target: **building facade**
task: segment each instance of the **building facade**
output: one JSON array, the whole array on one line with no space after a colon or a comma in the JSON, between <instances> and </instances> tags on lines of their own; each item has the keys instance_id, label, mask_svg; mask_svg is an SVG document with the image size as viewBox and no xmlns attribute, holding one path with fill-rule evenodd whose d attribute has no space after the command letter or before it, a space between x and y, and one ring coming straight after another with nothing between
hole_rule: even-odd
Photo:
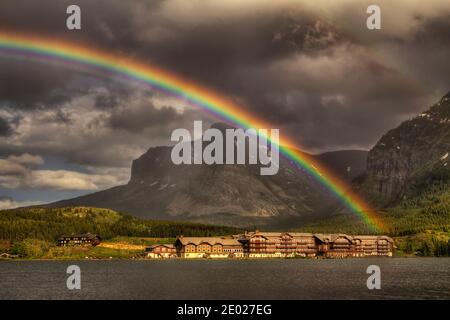
<instances>
[{"instance_id":1,"label":"building facade","mask_svg":"<svg viewBox=\"0 0 450 320\"><path fill-rule=\"evenodd\" d=\"M352 236L344 234L324 234L281 232L264 232L256 231L225 237L185 237L181 236L176 239L174 246L175 256L182 258L269 258L312 257L339 258L377 256L393 256L393 240L386 236L374 236L362 235Z\"/></svg>"},{"instance_id":2,"label":"building facade","mask_svg":"<svg viewBox=\"0 0 450 320\"><path fill-rule=\"evenodd\" d=\"M156 244L158 245L153 245L145 249L146 257L151 258L172 258L177 257L177 252L175 246L172 244Z\"/></svg>"},{"instance_id":3,"label":"building facade","mask_svg":"<svg viewBox=\"0 0 450 320\"><path fill-rule=\"evenodd\" d=\"M240 258L244 257L244 249L241 243L236 237L187 237L179 236L175 242L175 245L178 256L184 258Z\"/></svg>"},{"instance_id":4,"label":"building facade","mask_svg":"<svg viewBox=\"0 0 450 320\"><path fill-rule=\"evenodd\" d=\"M239 238L245 249L244 251L247 256L252 258L265 257L321 257L336 258L353 257L376 256L392 256L393 248L393 240L386 236L352 236L344 234L314 234L310 233L272 232L256 232L246 233Z\"/></svg>"},{"instance_id":5,"label":"building facade","mask_svg":"<svg viewBox=\"0 0 450 320\"><path fill-rule=\"evenodd\" d=\"M79 234L65 235L61 236L58 240L58 246L95 246L101 243L101 237L95 234L85 233L87 234Z\"/></svg>"}]
</instances>

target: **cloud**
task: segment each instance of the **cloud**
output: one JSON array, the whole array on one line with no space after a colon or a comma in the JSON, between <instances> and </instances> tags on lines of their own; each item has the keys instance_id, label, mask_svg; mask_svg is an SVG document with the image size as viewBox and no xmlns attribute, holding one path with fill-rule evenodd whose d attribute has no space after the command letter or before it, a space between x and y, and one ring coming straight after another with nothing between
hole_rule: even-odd
<instances>
[{"instance_id":1,"label":"cloud","mask_svg":"<svg viewBox=\"0 0 450 320\"><path fill-rule=\"evenodd\" d=\"M45 163L42 157L28 154L23 154L19 156L10 156L5 159L0 159L0 186L9 189L27 188L34 189L61 190L95 190L104 189L118 184L123 183L123 176L119 175L88 173L66 170L48 170L36 169L34 168Z\"/></svg>"},{"instance_id":2,"label":"cloud","mask_svg":"<svg viewBox=\"0 0 450 320\"><path fill-rule=\"evenodd\" d=\"M12 153L16 154L25 152L63 158L68 162L86 166L103 167L129 168L132 160L139 156L151 146L168 144L171 132L176 128L192 126L193 120L202 120L205 116L197 110L193 109L182 100L157 93L148 93L146 88L136 86L129 89L126 94L109 87L95 87L85 94L79 95L57 109L36 109L31 111L15 110L8 110L8 117L20 116L21 120L15 128L15 135L0 141L0 154L7 156ZM117 105L98 105L98 96L107 97L117 101Z\"/></svg>"},{"instance_id":3,"label":"cloud","mask_svg":"<svg viewBox=\"0 0 450 320\"><path fill-rule=\"evenodd\" d=\"M15 155L10 156L5 159L0 159L0 180L2 176L8 176L12 175L17 176L23 176L27 174L29 167L31 167L43 164L43 159L38 156L34 156L26 153L19 156L13 156Z\"/></svg>"},{"instance_id":4,"label":"cloud","mask_svg":"<svg viewBox=\"0 0 450 320\"><path fill-rule=\"evenodd\" d=\"M38 166L43 164L44 162L43 158L41 156L28 154L28 153L23 154L18 156L14 156L14 155L8 157L6 161L23 165L30 166Z\"/></svg>"},{"instance_id":5,"label":"cloud","mask_svg":"<svg viewBox=\"0 0 450 320\"><path fill-rule=\"evenodd\" d=\"M25 182L26 186L31 188L42 189L69 190L95 190L104 189L118 184L119 182L117 178L113 176L105 175L88 174L64 170L36 170L31 172L31 174Z\"/></svg>"},{"instance_id":6,"label":"cloud","mask_svg":"<svg viewBox=\"0 0 450 320\"><path fill-rule=\"evenodd\" d=\"M70 73L66 73L62 72L60 67L42 64L38 64L25 60L21 61L13 60L3 57L0 52L0 70L3 70L0 74L0 101L3 108L7 107L17 109L23 109L52 108L60 106L64 102L70 101L72 93L67 93L60 89L69 84L71 78ZM45 74L45 77L41 76Z\"/></svg>"},{"instance_id":7,"label":"cloud","mask_svg":"<svg viewBox=\"0 0 450 320\"><path fill-rule=\"evenodd\" d=\"M9 136L11 134L13 130L9 123L4 119L1 116L0 118L0 136Z\"/></svg>"},{"instance_id":8,"label":"cloud","mask_svg":"<svg viewBox=\"0 0 450 320\"><path fill-rule=\"evenodd\" d=\"M39 201L16 201L9 197L1 197L0 195L0 210L11 209L12 209L20 207L30 206L39 205L43 203Z\"/></svg>"},{"instance_id":9,"label":"cloud","mask_svg":"<svg viewBox=\"0 0 450 320\"><path fill-rule=\"evenodd\" d=\"M445 0L418 1L414 0L379 1L382 11L382 30L370 31L365 27L366 9L370 1L342 0L294 1L243 1L231 0L197 1L172 0L158 1L81 0L83 32L67 32L64 22L65 10L70 1L41 0L37 3L24 0L0 2L0 29L41 35L76 43L152 64L219 93L240 104L242 108L264 119L300 144L306 151L317 152L349 148L369 149L383 133L424 109L447 92L450 81L449 2ZM12 154L29 153L62 158L68 163L80 165L90 173L117 177L118 181L125 181L131 162L151 146L168 144L171 131L176 128L191 128L193 120L213 121L209 115L194 108L180 98L169 97L146 86L71 64L42 63L25 59L0 56L0 154L6 158ZM109 178L90 180L84 176L53 172L45 184L56 188L65 187L62 176L81 187L100 188L113 181ZM38 185L30 171L39 171L16 162L8 162L9 174L2 177L4 185ZM32 180L14 179L22 169Z\"/></svg>"}]
</instances>

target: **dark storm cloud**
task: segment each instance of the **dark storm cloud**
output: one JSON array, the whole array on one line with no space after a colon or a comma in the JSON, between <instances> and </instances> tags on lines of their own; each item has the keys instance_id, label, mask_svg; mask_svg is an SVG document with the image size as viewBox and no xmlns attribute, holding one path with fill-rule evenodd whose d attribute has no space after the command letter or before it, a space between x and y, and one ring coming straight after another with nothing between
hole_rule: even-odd
<instances>
[{"instance_id":1,"label":"dark storm cloud","mask_svg":"<svg viewBox=\"0 0 450 320\"><path fill-rule=\"evenodd\" d=\"M99 109L108 110L113 109L117 107L122 106L127 104L129 99L138 91L141 98L151 102L151 98L155 96L155 94L150 88L141 89L145 88L138 85L133 86L123 81L112 78L110 79L103 79L97 84L97 88L94 84L88 91L93 96L95 101L94 106Z\"/></svg>"},{"instance_id":2,"label":"dark storm cloud","mask_svg":"<svg viewBox=\"0 0 450 320\"><path fill-rule=\"evenodd\" d=\"M111 127L115 129L121 129L133 132L141 132L144 128L157 126L162 123L166 124L173 121L177 118L181 117L174 108L168 107L164 107L159 110L148 104L144 104L133 110L124 109L112 113L110 120Z\"/></svg>"},{"instance_id":3,"label":"dark storm cloud","mask_svg":"<svg viewBox=\"0 0 450 320\"><path fill-rule=\"evenodd\" d=\"M59 92L61 87L66 83L65 75L59 70L46 66L23 61L4 59L0 58L0 102L9 107L14 108L23 109L46 108L58 106L70 100L70 95Z\"/></svg>"},{"instance_id":4,"label":"dark storm cloud","mask_svg":"<svg viewBox=\"0 0 450 320\"><path fill-rule=\"evenodd\" d=\"M106 107L114 107L117 103L118 99L125 99L134 91L122 81L95 72L88 72L84 70L78 70L71 64L44 63L37 61L26 60L19 56L14 58L2 56L0 51L0 103L2 106L17 110L26 110L58 108L69 102L75 97L92 92L92 90L98 87L108 88L108 93L98 92L96 96L97 100L96 106L101 108Z\"/></svg>"},{"instance_id":5,"label":"dark storm cloud","mask_svg":"<svg viewBox=\"0 0 450 320\"><path fill-rule=\"evenodd\" d=\"M23 110L19 111L7 109L10 118L18 112L21 116L20 121L16 121L16 127L17 134L6 139L0 139L0 156L6 157L12 154L20 154L27 153L51 157L62 158L68 163L99 168L104 167L129 168L131 161L147 150L150 146L159 145L168 145L171 131L179 127L191 128L193 120L202 119L203 115L192 109L177 110L173 107L164 105L170 102L164 96L159 97L137 88L133 88L134 92L126 98L120 94L114 97L120 101L115 107L105 106L97 106L97 95L115 95L106 87L98 87L93 89L85 94L80 94L69 103L59 108ZM159 106L153 105L154 100ZM182 104L176 106L183 108Z\"/></svg>"},{"instance_id":6,"label":"dark storm cloud","mask_svg":"<svg viewBox=\"0 0 450 320\"><path fill-rule=\"evenodd\" d=\"M226 69L244 66L261 65L297 52L308 52L312 54L325 47L338 41L339 37L332 27L324 22L318 26L316 18L282 6L278 9L255 11L254 7L240 10L236 16L228 14L221 15L217 10L212 10L210 18L200 17L194 22L195 16L191 16L176 18L176 14L166 8L171 1L93 1L85 0L76 2L82 9L82 31L70 32L65 29L65 8L73 1L60 1L56 4L49 0L40 1L39 8L47 8L44 12L35 10L35 6L29 1L7 1L0 3L0 25L6 29L29 31L33 29L33 33L48 34L69 41L87 42L95 47L107 48L107 50L139 57L191 78L210 83L211 79L220 79L222 74L226 77ZM16 11L11 8L21 8Z\"/></svg>"},{"instance_id":7,"label":"dark storm cloud","mask_svg":"<svg viewBox=\"0 0 450 320\"><path fill-rule=\"evenodd\" d=\"M6 138L10 137L16 133L16 129L20 123L22 119L21 115L15 115L6 117L2 117L0 114L0 137L5 138ZM0 152L1 154L1 149Z\"/></svg>"},{"instance_id":8,"label":"dark storm cloud","mask_svg":"<svg viewBox=\"0 0 450 320\"><path fill-rule=\"evenodd\" d=\"M12 128L8 122L4 119L0 117L0 137L3 136L9 136L12 132L13 131Z\"/></svg>"},{"instance_id":9,"label":"dark storm cloud","mask_svg":"<svg viewBox=\"0 0 450 320\"><path fill-rule=\"evenodd\" d=\"M100 93L95 96L95 107L98 108L112 108L116 107L120 104L121 100L117 95L104 93Z\"/></svg>"},{"instance_id":10,"label":"dark storm cloud","mask_svg":"<svg viewBox=\"0 0 450 320\"><path fill-rule=\"evenodd\" d=\"M411 73L415 74L427 88L431 92L435 91L437 95L442 95L450 89L450 12L434 19L424 20L418 29L411 38L406 40L402 44L406 50L403 56L404 63L412 69ZM400 44L397 44L396 48L398 51Z\"/></svg>"},{"instance_id":11,"label":"dark storm cloud","mask_svg":"<svg viewBox=\"0 0 450 320\"><path fill-rule=\"evenodd\" d=\"M391 2L383 2L386 25L378 34L365 29L365 1L351 5L349 10L341 10L335 5L318 1L316 11L308 1L252 2L233 3L225 1L157 1L81 0L76 2L82 9L82 30L71 32L65 29L65 8L74 1L42 0L38 2L21 0L3 0L0 4L0 29L37 33L72 42L79 42L111 52L150 62L230 97L297 140L309 150L316 151L351 147L370 148L383 133L403 120L425 108L449 89L449 20L445 8L430 10L415 2L401 10L389 8ZM104 144L131 138L124 133L137 134L149 127L160 142L170 132L161 128L170 125L186 125L193 113L179 114L171 107L155 108L149 98L142 96L143 102L132 102L136 88L119 81L82 74L66 69L0 59L0 100L10 106L20 107L31 106L43 108L59 107L85 95L93 99L92 108L106 112L91 125L101 124L124 135L118 139L102 140ZM55 121L70 121L72 115L55 113ZM94 161L94 155L80 156L80 161ZM322 11L330 14L332 18L321 16ZM401 27L391 26L397 20Z\"/></svg>"},{"instance_id":12,"label":"dark storm cloud","mask_svg":"<svg viewBox=\"0 0 450 320\"><path fill-rule=\"evenodd\" d=\"M333 48L324 56L319 58L302 56L277 63L272 69L256 73L251 81L248 81L245 90L253 93L247 96L245 105L259 106L257 110L263 118L285 129L284 133L296 138L304 146L316 151L349 147L367 148L374 144L385 131L397 125L402 119L425 108L428 104L424 90L397 71L370 60L366 53L350 45ZM270 91L264 84L270 80Z\"/></svg>"}]
</instances>

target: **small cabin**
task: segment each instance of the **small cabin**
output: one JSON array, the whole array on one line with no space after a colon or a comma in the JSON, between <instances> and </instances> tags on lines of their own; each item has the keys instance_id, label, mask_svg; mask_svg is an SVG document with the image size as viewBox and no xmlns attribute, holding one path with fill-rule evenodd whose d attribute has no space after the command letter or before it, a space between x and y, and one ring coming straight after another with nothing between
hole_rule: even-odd
<instances>
[{"instance_id":1,"label":"small cabin","mask_svg":"<svg viewBox=\"0 0 450 320\"><path fill-rule=\"evenodd\" d=\"M101 237L95 234L87 233L85 234L77 234L65 235L61 236L58 240L58 246L95 246L101 243Z\"/></svg>"}]
</instances>

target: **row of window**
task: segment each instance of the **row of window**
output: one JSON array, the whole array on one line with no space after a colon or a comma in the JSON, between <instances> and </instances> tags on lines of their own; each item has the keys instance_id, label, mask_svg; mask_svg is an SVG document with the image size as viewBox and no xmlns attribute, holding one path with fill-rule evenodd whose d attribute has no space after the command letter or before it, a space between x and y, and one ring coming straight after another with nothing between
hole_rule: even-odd
<instances>
[{"instance_id":1,"label":"row of window","mask_svg":"<svg viewBox=\"0 0 450 320\"><path fill-rule=\"evenodd\" d=\"M197 246L197 247L193 245L187 245L185 248L185 252L191 253L200 252L212 253L231 252L243 252L243 248L224 248L221 246L212 246L214 247L203 245Z\"/></svg>"},{"instance_id":2,"label":"row of window","mask_svg":"<svg viewBox=\"0 0 450 320\"><path fill-rule=\"evenodd\" d=\"M175 249L171 249L169 248L164 247L162 248L158 248L155 250L153 251L156 252L173 252L174 250Z\"/></svg>"}]
</instances>

